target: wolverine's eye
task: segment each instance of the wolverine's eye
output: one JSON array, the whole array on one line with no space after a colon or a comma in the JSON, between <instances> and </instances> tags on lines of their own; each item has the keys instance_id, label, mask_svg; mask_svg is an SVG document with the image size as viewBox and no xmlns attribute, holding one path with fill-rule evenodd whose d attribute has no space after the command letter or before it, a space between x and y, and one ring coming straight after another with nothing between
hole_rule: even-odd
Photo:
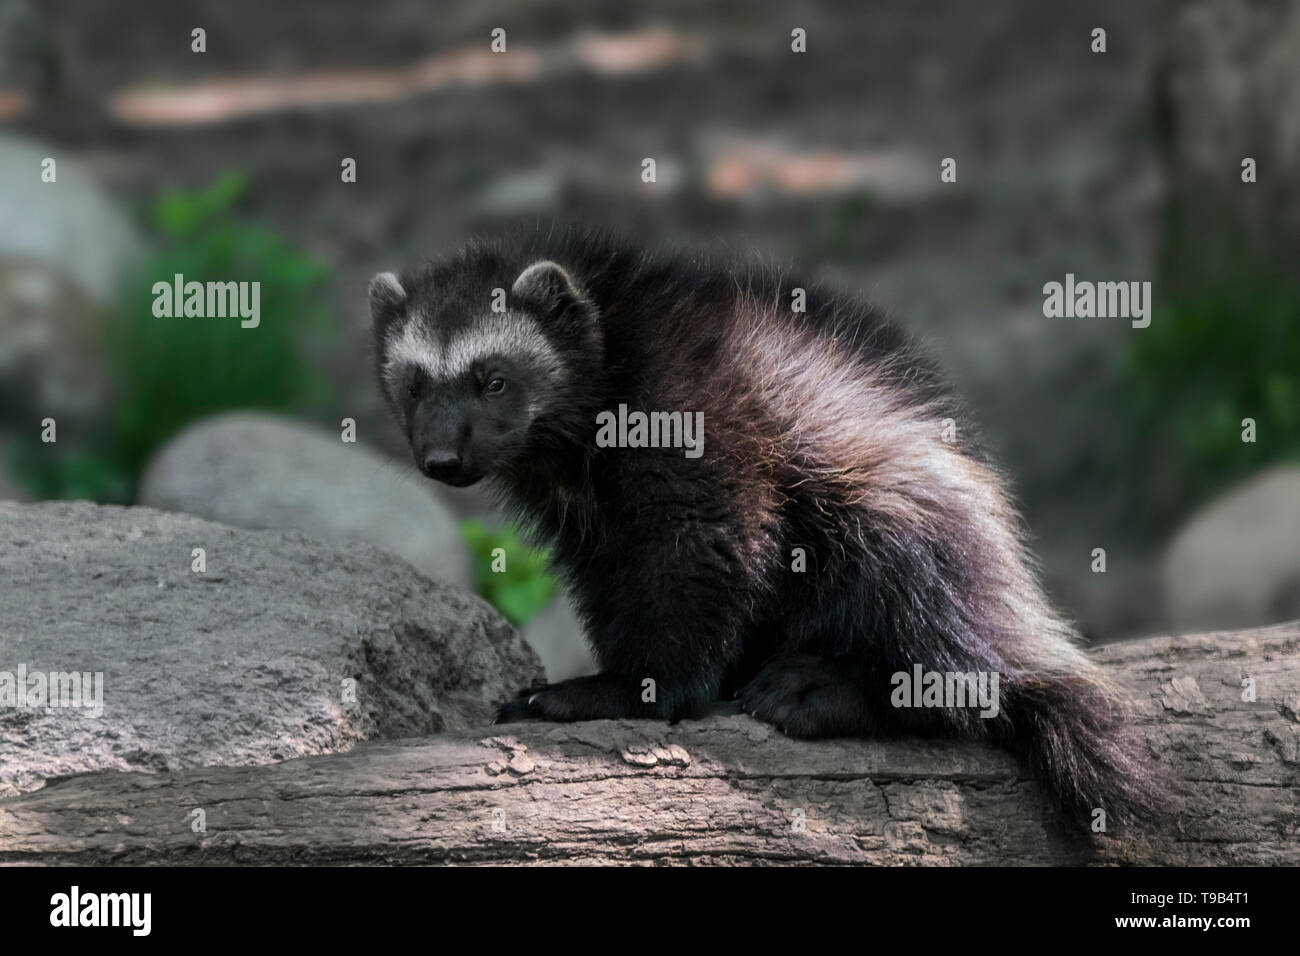
<instances>
[{"instance_id":1,"label":"wolverine's eye","mask_svg":"<svg viewBox=\"0 0 1300 956\"><path fill-rule=\"evenodd\" d=\"M410 398L414 399L418 398L421 392L424 381L424 376L418 369L412 374L407 386L406 391Z\"/></svg>"},{"instance_id":2,"label":"wolverine's eye","mask_svg":"<svg viewBox=\"0 0 1300 956\"><path fill-rule=\"evenodd\" d=\"M488 381L484 391L488 394L500 394L504 389L506 384L504 379L500 377L495 377Z\"/></svg>"}]
</instances>

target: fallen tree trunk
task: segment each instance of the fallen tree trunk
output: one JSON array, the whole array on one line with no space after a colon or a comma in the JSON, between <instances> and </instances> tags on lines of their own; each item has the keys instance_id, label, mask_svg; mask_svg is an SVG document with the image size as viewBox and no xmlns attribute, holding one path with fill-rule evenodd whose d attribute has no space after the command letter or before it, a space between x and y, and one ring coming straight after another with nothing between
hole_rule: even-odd
<instances>
[{"instance_id":1,"label":"fallen tree trunk","mask_svg":"<svg viewBox=\"0 0 1300 956\"><path fill-rule=\"evenodd\" d=\"M194 769L168 773L95 773L56 780L40 791L0 801L0 861L11 863L583 863L1068 864L1120 862L1168 864L1300 864L1300 810L1297 806L1300 728L1300 626L1289 625L1242 633L1151 639L1100 648L1094 656L1138 695L1141 725L1152 749L1186 786L1182 808L1166 828L1142 838L1114 832L1094 838L1058 820L1036 783L1007 754L963 742L926 740L798 742L738 714L672 725L631 721L515 725L409 741L361 744L349 752L296 759L273 765Z\"/></svg>"}]
</instances>

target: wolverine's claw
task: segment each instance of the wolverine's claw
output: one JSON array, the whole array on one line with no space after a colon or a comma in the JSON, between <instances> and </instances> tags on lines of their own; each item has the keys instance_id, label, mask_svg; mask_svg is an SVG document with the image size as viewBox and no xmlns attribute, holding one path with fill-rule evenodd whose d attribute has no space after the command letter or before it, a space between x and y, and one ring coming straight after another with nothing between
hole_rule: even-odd
<instances>
[{"instance_id":1,"label":"wolverine's claw","mask_svg":"<svg viewBox=\"0 0 1300 956\"><path fill-rule=\"evenodd\" d=\"M494 720L494 724L512 723L522 721L534 716L530 711L527 702L516 699L501 705Z\"/></svg>"},{"instance_id":2,"label":"wolverine's claw","mask_svg":"<svg viewBox=\"0 0 1300 956\"><path fill-rule=\"evenodd\" d=\"M535 702L545 685L538 685L521 690L514 698L500 705L493 723L509 723L536 718L541 716Z\"/></svg>"}]
</instances>

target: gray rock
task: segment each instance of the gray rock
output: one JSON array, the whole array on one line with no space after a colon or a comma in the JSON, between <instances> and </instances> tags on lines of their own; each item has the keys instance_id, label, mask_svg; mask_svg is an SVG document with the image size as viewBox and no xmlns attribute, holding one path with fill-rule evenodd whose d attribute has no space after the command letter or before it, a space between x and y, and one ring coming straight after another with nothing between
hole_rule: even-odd
<instances>
[{"instance_id":1,"label":"gray rock","mask_svg":"<svg viewBox=\"0 0 1300 956\"><path fill-rule=\"evenodd\" d=\"M102 337L109 308L144 248L124 210L115 205L90 177L58 147L0 133L0 241L0 430L36 429L47 415L57 420L62 437L100 428L112 393ZM55 161L56 181L42 182L42 161L48 157Z\"/></svg>"},{"instance_id":2,"label":"gray rock","mask_svg":"<svg viewBox=\"0 0 1300 956\"><path fill-rule=\"evenodd\" d=\"M100 306L114 301L122 279L144 248L128 217L68 155L64 149L7 134L0 134L0 221L7 225L0 233L0 260L23 262L57 271L73 280L83 294ZM56 182L41 182L42 161L47 157L56 160Z\"/></svg>"},{"instance_id":3,"label":"gray rock","mask_svg":"<svg viewBox=\"0 0 1300 956\"><path fill-rule=\"evenodd\" d=\"M38 434L43 418L50 417L57 421L61 439L72 433L86 433L101 426L111 391L101 334L105 320L105 310L88 299L66 274L39 263L0 260L0 429Z\"/></svg>"},{"instance_id":4,"label":"gray rock","mask_svg":"<svg viewBox=\"0 0 1300 956\"><path fill-rule=\"evenodd\" d=\"M139 493L140 505L192 514L237 527L290 530L332 542L366 541L404 559L432 579L473 590L473 562L452 512L438 500L432 484L359 443L343 443L339 435L294 421L258 413L235 413L205 419L192 425L161 449L147 466Z\"/></svg>"},{"instance_id":5,"label":"gray rock","mask_svg":"<svg viewBox=\"0 0 1300 956\"><path fill-rule=\"evenodd\" d=\"M1194 515L1173 539L1165 554L1162 571L1167 611L1174 627L1182 631L1257 625L1300 618L1300 467L1281 466L1268 470L1221 496Z\"/></svg>"},{"instance_id":6,"label":"gray rock","mask_svg":"<svg viewBox=\"0 0 1300 956\"><path fill-rule=\"evenodd\" d=\"M598 669L589 645L584 637L585 630L567 596L561 595L524 626L523 638L539 656L549 681L553 682L595 673Z\"/></svg>"},{"instance_id":7,"label":"gray rock","mask_svg":"<svg viewBox=\"0 0 1300 956\"><path fill-rule=\"evenodd\" d=\"M0 757L0 796L37 788L52 776L106 769L157 771L185 766L266 763L300 755L345 750L360 739L416 736L489 723L496 705L542 676L537 659L506 620L476 596L432 582L399 561L364 543L338 550L292 533L241 530L151 509L52 502L35 504L0 503ZM102 716L67 707L14 706L14 680L19 670L102 673ZM206 573L192 571L193 548L205 549ZM344 701L345 680L355 680L355 704Z\"/></svg>"}]
</instances>

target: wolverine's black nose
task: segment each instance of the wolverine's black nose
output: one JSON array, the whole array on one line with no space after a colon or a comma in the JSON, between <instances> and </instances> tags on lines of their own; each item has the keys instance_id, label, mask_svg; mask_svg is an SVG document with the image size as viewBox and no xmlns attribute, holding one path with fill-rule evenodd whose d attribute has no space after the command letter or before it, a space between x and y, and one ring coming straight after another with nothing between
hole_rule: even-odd
<instances>
[{"instance_id":1,"label":"wolverine's black nose","mask_svg":"<svg viewBox=\"0 0 1300 956\"><path fill-rule=\"evenodd\" d=\"M450 451L434 450L426 453L422 465L422 469L425 475L434 480L446 481L458 475L462 465L462 459L459 453Z\"/></svg>"}]
</instances>

